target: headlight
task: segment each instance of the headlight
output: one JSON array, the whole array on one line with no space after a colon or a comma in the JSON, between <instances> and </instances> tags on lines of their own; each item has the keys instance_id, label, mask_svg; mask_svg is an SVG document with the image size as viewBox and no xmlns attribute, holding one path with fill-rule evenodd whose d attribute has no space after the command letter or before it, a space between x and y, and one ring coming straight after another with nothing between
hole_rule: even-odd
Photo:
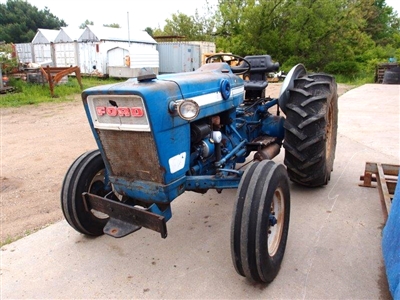
<instances>
[{"instance_id":1,"label":"headlight","mask_svg":"<svg viewBox=\"0 0 400 300\"><path fill-rule=\"evenodd\" d=\"M176 109L178 113L178 114L182 119L190 121L191 120L195 119L198 115L200 111L200 108L198 104L194 101L189 99L190 100L184 100L177 103Z\"/></svg>"}]
</instances>

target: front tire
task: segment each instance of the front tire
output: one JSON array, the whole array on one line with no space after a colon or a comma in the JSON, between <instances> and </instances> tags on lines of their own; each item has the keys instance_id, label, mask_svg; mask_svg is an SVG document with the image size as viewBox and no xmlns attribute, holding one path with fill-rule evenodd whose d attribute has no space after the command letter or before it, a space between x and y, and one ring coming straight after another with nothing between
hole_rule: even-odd
<instances>
[{"instance_id":1,"label":"front tire","mask_svg":"<svg viewBox=\"0 0 400 300\"><path fill-rule=\"evenodd\" d=\"M78 157L70 167L66 174L62 185L61 194L61 205L64 216L68 223L76 230L82 234L94 236L99 236L103 234L103 229L108 221L108 216L94 211L87 211L85 208L82 193L89 192L100 196L104 196L111 190L106 182L105 175L105 166L99 150L94 150L85 153Z\"/></svg>"},{"instance_id":2,"label":"front tire","mask_svg":"<svg viewBox=\"0 0 400 300\"><path fill-rule=\"evenodd\" d=\"M237 198L233 215L231 231L231 250L233 263L237 272L241 275L255 282L268 283L272 281L277 276L284 255L289 228L290 202L289 180L287 176L285 167L280 164L275 164L273 161L265 160L263 161L254 163L248 168L243 176L238 189Z\"/></svg>"},{"instance_id":3,"label":"front tire","mask_svg":"<svg viewBox=\"0 0 400 300\"><path fill-rule=\"evenodd\" d=\"M293 181L302 185L314 187L323 185L328 183L333 166L336 146L338 119L338 103L337 86L335 80L332 76L324 74L315 74L302 77L295 80L294 84L294 88L290 90L290 97L286 104L285 137L283 145L285 149L285 157L284 162L287 167L289 178Z\"/></svg>"}]
</instances>

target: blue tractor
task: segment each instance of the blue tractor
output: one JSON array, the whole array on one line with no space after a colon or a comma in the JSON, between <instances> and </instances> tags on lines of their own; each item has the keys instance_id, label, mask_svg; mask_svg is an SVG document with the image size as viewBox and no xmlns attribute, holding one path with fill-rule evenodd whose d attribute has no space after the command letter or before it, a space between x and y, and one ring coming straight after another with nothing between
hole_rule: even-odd
<instances>
[{"instance_id":1,"label":"blue tractor","mask_svg":"<svg viewBox=\"0 0 400 300\"><path fill-rule=\"evenodd\" d=\"M76 230L85 235L98 236L104 233L116 237L123 237L143 227L159 232L162 238L168 237L166 223L171 217L171 202L185 191L204 193L208 190L237 189L231 229L231 250L233 263L238 274L257 282L271 282L278 273L284 254L289 229L290 201L289 180L310 187L325 185L329 181L335 154L337 127L337 87L333 77L325 74L308 74L301 63L290 71L283 82L279 98L264 97L268 83L266 74L277 71L280 66L267 55L241 57L229 54L218 54L207 59L209 63L192 72L156 76L154 73L144 70L137 79L130 79L125 82L87 89L82 94L83 103L98 149L83 154L75 160L66 173L61 192L61 206L67 222ZM285 152L284 165L272 161L283 145Z\"/></svg>"}]
</instances>

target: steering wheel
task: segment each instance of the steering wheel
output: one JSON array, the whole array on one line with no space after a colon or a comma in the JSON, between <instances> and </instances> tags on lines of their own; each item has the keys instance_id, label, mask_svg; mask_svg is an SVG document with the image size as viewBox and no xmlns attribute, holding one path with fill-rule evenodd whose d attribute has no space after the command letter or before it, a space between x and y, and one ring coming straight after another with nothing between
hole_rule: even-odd
<instances>
[{"instance_id":1,"label":"steering wheel","mask_svg":"<svg viewBox=\"0 0 400 300\"><path fill-rule=\"evenodd\" d=\"M246 73L250 72L251 68L249 61L244 58L240 56L227 53L218 53L216 54L208 57L205 62L208 63L212 63L213 61L214 60L219 59L219 61L227 63L230 67L233 73L238 75L242 75ZM235 61L238 61L238 65L234 66L230 65Z\"/></svg>"}]
</instances>

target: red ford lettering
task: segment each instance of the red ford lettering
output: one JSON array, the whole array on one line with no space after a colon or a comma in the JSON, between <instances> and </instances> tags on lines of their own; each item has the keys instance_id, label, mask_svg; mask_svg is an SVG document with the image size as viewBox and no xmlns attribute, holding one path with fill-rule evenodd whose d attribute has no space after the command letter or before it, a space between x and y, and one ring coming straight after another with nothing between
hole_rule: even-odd
<instances>
[{"instance_id":1,"label":"red ford lettering","mask_svg":"<svg viewBox=\"0 0 400 300\"><path fill-rule=\"evenodd\" d=\"M143 117L144 113L143 109L139 107L132 107L131 110L131 115L135 117Z\"/></svg>"},{"instance_id":2,"label":"red ford lettering","mask_svg":"<svg viewBox=\"0 0 400 300\"><path fill-rule=\"evenodd\" d=\"M122 117L127 117L131 116L129 108L125 107L122 107L118 108L118 115Z\"/></svg>"},{"instance_id":3,"label":"red ford lettering","mask_svg":"<svg viewBox=\"0 0 400 300\"><path fill-rule=\"evenodd\" d=\"M102 116L106 115L112 117L118 116L123 117L142 117L144 116L144 112L143 108L139 107L109 107L99 106L97 107L96 108L96 112L98 116Z\"/></svg>"},{"instance_id":4,"label":"red ford lettering","mask_svg":"<svg viewBox=\"0 0 400 300\"><path fill-rule=\"evenodd\" d=\"M106 113L105 107L96 107L96 109L97 115L102 116Z\"/></svg>"},{"instance_id":5,"label":"red ford lettering","mask_svg":"<svg viewBox=\"0 0 400 300\"><path fill-rule=\"evenodd\" d=\"M109 116L113 116L111 117L117 116L118 112L116 107L107 107L106 110L106 114Z\"/></svg>"}]
</instances>

